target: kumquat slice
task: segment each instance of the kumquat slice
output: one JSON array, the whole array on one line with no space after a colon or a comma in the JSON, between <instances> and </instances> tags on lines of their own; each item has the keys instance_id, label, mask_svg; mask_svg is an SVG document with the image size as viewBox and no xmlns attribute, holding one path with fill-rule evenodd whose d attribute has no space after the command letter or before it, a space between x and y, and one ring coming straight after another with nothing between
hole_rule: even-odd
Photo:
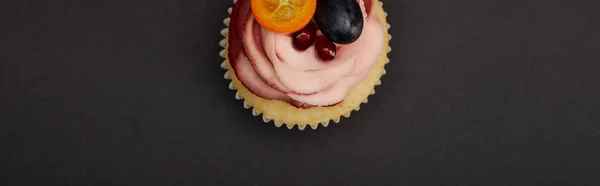
<instances>
[{"instance_id":1,"label":"kumquat slice","mask_svg":"<svg viewBox=\"0 0 600 186\"><path fill-rule=\"evenodd\" d=\"M251 0L251 8L254 16L258 23L266 29L275 32L285 34L296 32L306 26L313 18L316 8L316 0Z\"/></svg>"}]
</instances>

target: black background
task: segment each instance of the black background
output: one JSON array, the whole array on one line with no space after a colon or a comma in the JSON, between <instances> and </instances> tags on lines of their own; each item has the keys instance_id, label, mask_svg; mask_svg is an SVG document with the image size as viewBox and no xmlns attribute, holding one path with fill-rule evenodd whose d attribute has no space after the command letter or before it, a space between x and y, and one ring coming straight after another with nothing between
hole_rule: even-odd
<instances>
[{"instance_id":1,"label":"black background","mask_svg":"<svg viewBox=\"0 0 600 186\"><path fill-rule=\"evenodd\" d=\"M29 185L347 185L542 185L600 185L600 44L600 0L384 0L393 37L389 65L375 96L349 119L318 130L297 131L266 124L246 110L227 87L219 57L222 23L232 2L227 0L2 0L0 4L0 94L1 183L8 186Z\"/></svg>"}]
</instances>

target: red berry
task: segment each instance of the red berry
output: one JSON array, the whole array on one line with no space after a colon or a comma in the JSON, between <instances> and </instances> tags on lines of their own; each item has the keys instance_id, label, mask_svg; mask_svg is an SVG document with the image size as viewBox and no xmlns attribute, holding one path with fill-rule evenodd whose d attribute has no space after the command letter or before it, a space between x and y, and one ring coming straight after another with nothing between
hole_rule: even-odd
<instances>
[{"instance_id":1,"label":"red berry","mask_svg":"<svg viewBox=\"0 0 600 186\"><path fill-rule=\"evenodd\" d=\"M336 48L335 44L328 40L325 36L321 35L316 38L315 44L315 48L318 56L321 60L325 61L329 61L333 59L335 57L336 53Z\"/></svg>"},{"instance_id":2,"label":"red berry","mask_svg":"<svg viewBox=\"0 0 600 186\"><path fill-rule=\"evenodd\" d=\"M293 40L293 44L295 48L301 51L303 51L310 47L315 41L316 32L317 28L314 22L309 22L304 28L292 34Z\"/></svg>"}]
</instances>

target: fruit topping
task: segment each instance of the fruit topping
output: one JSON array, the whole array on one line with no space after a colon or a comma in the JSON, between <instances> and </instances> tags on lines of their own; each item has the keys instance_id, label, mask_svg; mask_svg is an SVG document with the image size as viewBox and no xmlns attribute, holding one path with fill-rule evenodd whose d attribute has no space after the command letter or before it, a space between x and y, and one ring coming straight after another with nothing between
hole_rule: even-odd
<instances>
[{"instance_id":1,"label":"fruit topping","mask_svg":"<svg viewBox=\"0 0 600 186\"><path fill-rule=\"evenodd\" d=\"M315 41L317 28L315 24L313 22L309 22L304 28L292 34L293 39L293 43L296 49L303 51L312 46Z\"/></svg>"},{"instance_id":2,"label":"fruit topping","mask_svg":"<svg viewBox=\"0 0 600 186\"><path fill-rule=\"evenodd\" d=\"M316 9L316 0L251 0L251 8L256 20L266 29L278 33L287 34L295 32L303 28L311 21Z\"/></svg>"},{"instance_id":3,"label":"fruit topping","mask_svg":"<svg viewBox=\"0 0 600 186\"><path fill-rule=\"evenodd\" d=\"M316 38L315 45L315 49L319 58L324 61L329 61L333 59L335 57L336 53L336 48L335 44L328 40L325 36L321 35Z\"/></svg>"},{"instance_id":4,"label":"fruit topping","mask_svg":"<svg viewBox=\"0 0 600 186\"><path fill-rule=\"evenodd\" d=\"M356 0L318 0L316 10L314 17L318 26L324 35L332 42L340 44L349 44L357 40L360 36L363 30L364 20L360 6Z\"/></svg>"}]
</instances>

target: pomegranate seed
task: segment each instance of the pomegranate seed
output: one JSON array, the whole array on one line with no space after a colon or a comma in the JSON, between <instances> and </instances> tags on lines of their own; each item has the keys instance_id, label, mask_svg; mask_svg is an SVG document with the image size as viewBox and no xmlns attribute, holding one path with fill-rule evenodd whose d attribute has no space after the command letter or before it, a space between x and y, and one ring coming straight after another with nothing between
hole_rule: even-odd
<instances>
[{"instance_id":1,"label":"pomegranate seed","mask_svg":"<svg viewBox=\"0 0 600 186\"><path fill-rule=\"evenodd\" d=\"M325 61L329 61L333 59L335 57L336 53L336 48L335 44L328 40L325 36L321 35L316 38L315 44L315 48L318 56L321 60Z\"/></svg>"},{"instance_id":2,"label":"pomegranate seed","mask_svg":"<svg viewBox=\"0 0 600 186\"><path fill-rule=\"evenodd\" d=\"M310 47L315 41L316 32L317 28L314 22L309 22L304 28L292 34L293 40L293 44L295 48L301 51L303 51Z\"/></svg>"}]
</instances>

